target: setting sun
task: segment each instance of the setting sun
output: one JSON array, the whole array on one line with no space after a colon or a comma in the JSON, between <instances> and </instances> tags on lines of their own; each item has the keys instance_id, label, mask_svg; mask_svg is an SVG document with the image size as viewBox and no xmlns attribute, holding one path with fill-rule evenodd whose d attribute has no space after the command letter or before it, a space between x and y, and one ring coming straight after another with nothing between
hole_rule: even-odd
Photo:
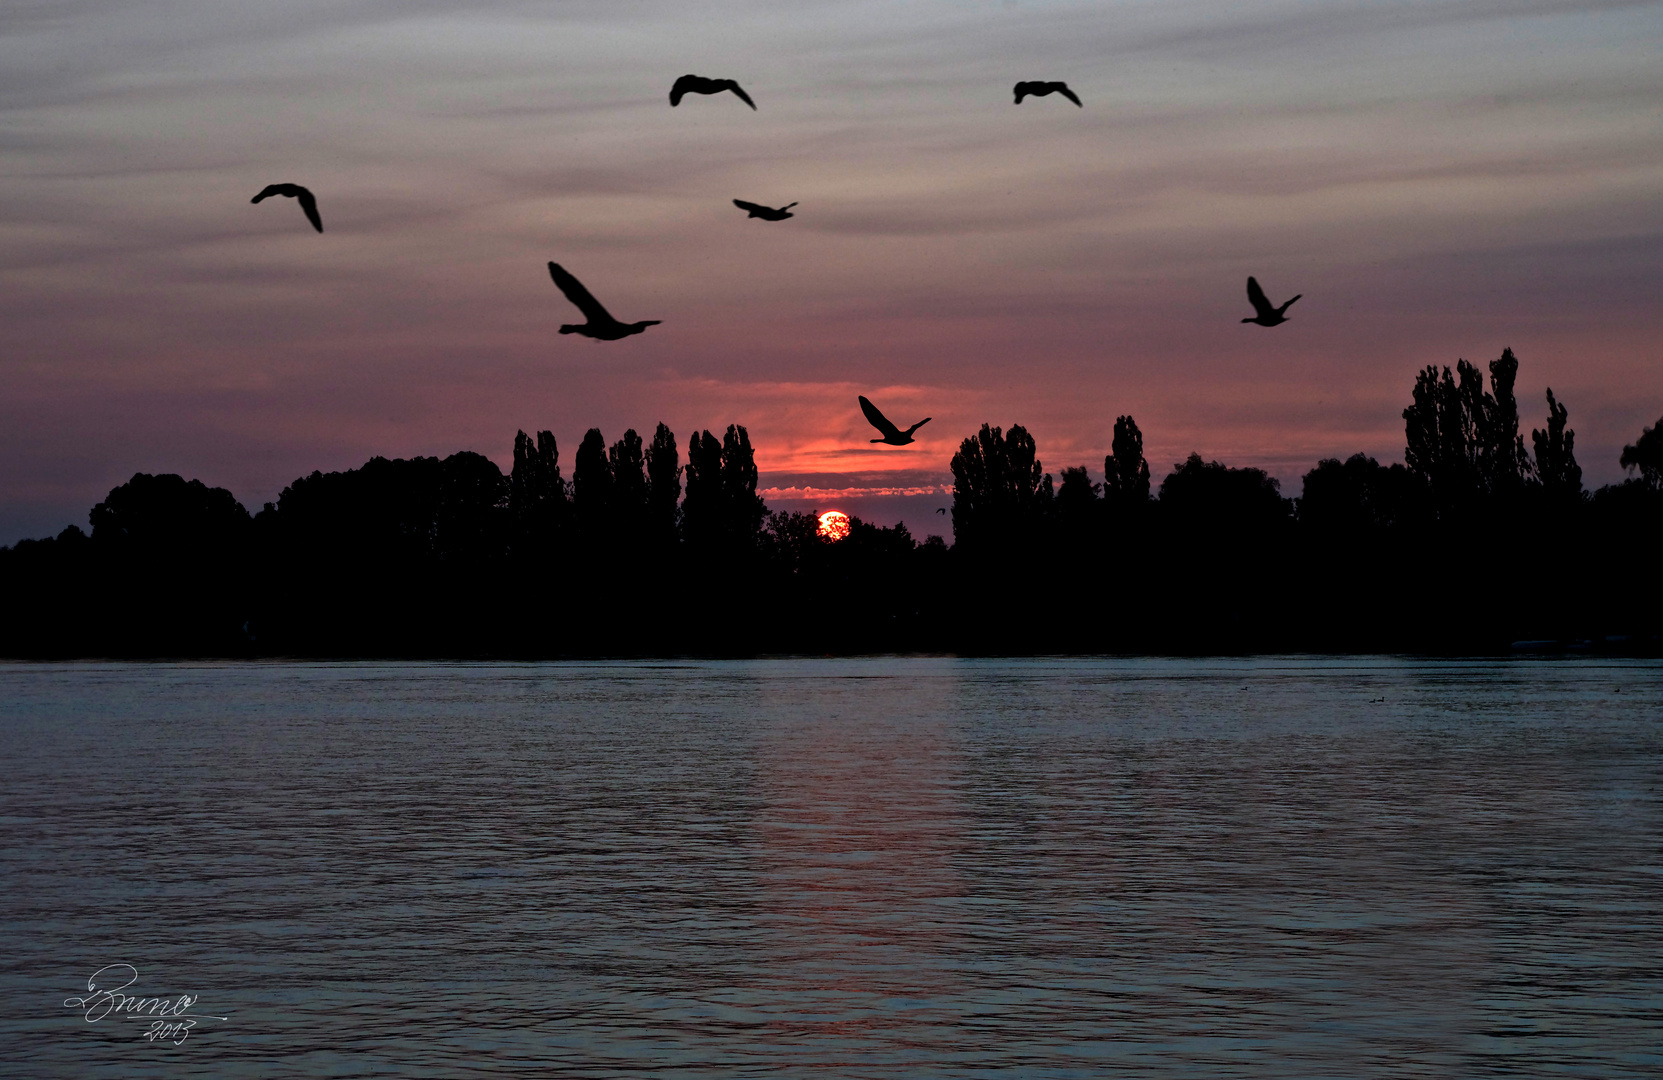
<instances>
[{"instance_id":1,"label":"setting sun","mask_svg":"<svg viewBox=\"0 0 1663 1080\"><path fill-rule=\"evenodd\" d=\"M819 515L818 535L832 541L842 540L848 536L850 531L850 520L849 516L839 511L832 510Z\"/></svg>"}]
</instances>

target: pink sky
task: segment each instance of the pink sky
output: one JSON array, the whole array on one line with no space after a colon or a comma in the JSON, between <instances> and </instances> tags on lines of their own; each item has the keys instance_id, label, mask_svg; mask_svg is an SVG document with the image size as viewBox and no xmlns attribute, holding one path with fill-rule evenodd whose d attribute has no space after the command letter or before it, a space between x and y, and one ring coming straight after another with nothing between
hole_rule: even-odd
<instances>
[{"instance_id":1,"label":"pink sky","mask_svg":"<svg viewBox=\"0 0 1663 1080\"><path fill-rule=\"evenodd\" d=\"M834 506L936 532L954 447L983 421L1030 428L1047 468L1101 466L1115 415L1136 416L1157 478L1189 452L1272 471L1291 495L1317 459L1360 451L1400 461L1403 409L1417 368L1518 352L1524 421L1544 424L1546 386L1567 404L1588 482L1619 480L1616 456L1663 407L1663 5L1565 2L999 3L284 3L231 7L202 0L8 4L0 26L0 543L59 530L135 471L176 472L230 488L252 511L302 473L359 466L367 457L479 451L507 466L515 430L553 429L568 465L584 429L712 428L746 424L774 507ZM576 317L545 274L551 258L575 272L621 319L664 319L640 337L604 344L556 333ZM684 72L739 78L760 109L720 96L667 106L668 85ZM901 424L932 416L911 448L876 447L855 401L864 392ZM1242 326L1249 272L1277 299L1304 293L1282 328ZM298 181L316 190L327 232L313 234L291 200L247 201L268 181ZM1066 78L1087 107L1055 97L1011 104L1010 85L1027 78ZM734 199L800 204L789 222L748 221Z\"/></svg>"}]
</instances>

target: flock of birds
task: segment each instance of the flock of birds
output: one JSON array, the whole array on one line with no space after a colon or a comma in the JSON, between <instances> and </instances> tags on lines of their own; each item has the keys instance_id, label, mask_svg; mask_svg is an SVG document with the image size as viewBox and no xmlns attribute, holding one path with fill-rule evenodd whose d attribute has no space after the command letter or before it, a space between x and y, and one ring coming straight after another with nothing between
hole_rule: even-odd
<instances>
[{"instance_id":1,"label":"flock of birds","mask_svg":"<svg viewBox=\"0 0 1663 1080\"><path fill-rule=\"evenodd\" d=\"M615 318L573 274L553 261L547 264L553 282L586 319L583 323L561 325L560 334L577 334L597 340L613 341L644 332L647 327L662 323L658 319L623 322ZM686 94L713 95L729 91L755 111L757 105L736 80L687 74L676 79L669 93L670 106L678 107ZM869 441L902 447L913 442L913 434L932 418L926 418L903 431L862 394L858 401L867 420L882 436ZM1299 293L1279 306L1272 304L1254 277L1247 277L1247 297L1256 314L1241 321L1271 328L1287 321L1286 310L1303 295ZM309 189L295 183L277 183L268 185L250 201L256 205L268 197L282 196L296 199L309 222L321 234L323 227L315 196ZM1083 109L1081 98L1062 81L1020 81L1014 85L1014 103L1020 105L1026 97L1043 97L1058 93ZM776 223L791 217L795 201L777 209L734 198L735 206L747 212L747 217Z\"/></svg>"}]
</instances>

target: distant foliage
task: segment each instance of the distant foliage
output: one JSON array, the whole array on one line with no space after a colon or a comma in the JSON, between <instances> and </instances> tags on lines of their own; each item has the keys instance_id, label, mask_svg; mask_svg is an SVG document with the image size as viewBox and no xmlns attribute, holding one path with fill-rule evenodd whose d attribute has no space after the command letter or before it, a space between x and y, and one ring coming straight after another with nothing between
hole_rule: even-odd
<instances>
[{"instance_id":1,"label":"distant foliage","mask_svg":"<svg viewBox=\"0 0 1663 1080\"><path fill-rule=\"evenodd\" d=\"M1415 480L1403 464L1383 466L1373 458L1363 454L1356 454L1346 460L1326 459L1303 477L1303 495L1296 501L1298 518L1302 524L1328 532L1388 532L1404 526L1409 519L1415 500Z\"/></svg>"},{"instance_id":2,"label":"distant foliage","mask_svg":"<svg viewBox=\"0 0 1663 1080\"><path fill-rule=\"evenodd\" d=\"M1280 482L1258 468L1230 468L1216 461L1203 461L1199 454L1193 453L1161 482L1159 494L1160 506L1169 517L1189 528L1202 529L1226 527L1260 529L1282 525L1292 517L1292 502L1280 495Z\"/></svg>"},{"instance_id":3,"label":"distant foliage","mask_svg":"<svg viewBox=\"0 0 1663 1080\"><path fill-rule=\"evenodd\" d=\"M1663 491L1663 417L1655 425L1643 428L1641 436L1635 443L1624 447L1620 459L1621 467L1630 470L1638 470L1642 481L1654 489Z\"/></svg>"},{"instance_id":4,"label":"distant foliage","mask_svg":"<svg viewBox=\"0 0 1663 1080\"><path fill-rule=\"evenodd\" d=\"M844 539L821 537L815 513L768 513L747 429L691 432L683 461L676 436L661 422L648 442L632 428L611 444L594 428L579 441L568 480L552 432L516 432L510 475L478 453L365 462L360 468L298 477L252 518L228 491L174 475L136 474L90 510L91 536L77 528L0 550L0 592L9 602L0 630L0 656L500 656L940 650L956 652L1338 650L1488 651L1520 638L1663 652L1663 563L1654 552L1663 528L1663 419L1623 450L1620 464L1639 475L1586 495L1567 406L1547 389L1545 428L1530 430L1533 455L1525 452L1514 391L1519 365L1509 349L1483 373L1467 362L1419 372L1405 412L1405 463L1386 465L1362 453L1318 462L1293 500L1265 470L1187 456L1153 488L1141 432L1130 414L1116 417L1101 482L1083 464L1061 467L1056 485L1026 428L982 425L952 457L954 545L854 518Z\"/></svg>"}]
</instances>

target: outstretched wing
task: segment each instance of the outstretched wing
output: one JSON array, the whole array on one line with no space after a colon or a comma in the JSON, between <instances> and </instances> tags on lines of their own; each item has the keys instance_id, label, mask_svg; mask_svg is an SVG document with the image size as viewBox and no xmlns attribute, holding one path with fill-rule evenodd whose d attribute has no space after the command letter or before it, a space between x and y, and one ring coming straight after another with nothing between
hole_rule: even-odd
<instances>
[{"instance_id":1,"label":"outstretched wing","mask_svg":"<svg viewBox=\"0 0 1663 1080\"><path fill-rule=\"evenodd\" d=\"M727 88L753 109L753 111L757 109L755 103L739 85L735 80L726 80Z\"/></svg>"},{"instance_id":2,"label":"outstretched wing","mask_svg":"<svg viewBox=\"0 0 1663 1080\"><path fill-rule=\"evenodd\" d=\"M911 437L917 430L929 422L933 418L927 417L925 419L918 422L911 426L906 433L906 437Z\"/></svg>"},{"instance_id":3,"label":"outstretched wing","mask_svg":"<svg viewBox=\"0 0 1663 1080\"><path fill-rule=\"evenodd\" d=\"M1271 305L1262 289L1254 277L1250 276L1247 282L1247 292L1249 300L1259 316L1273 315L1276 309Z\"/></svg>"},{"instance_id":4,"label":"outstretched wing","mask_svg":"<svg viewBox=\"0 0 1663 1080\"><path fill-rule=\"evenodd\" d=\"M669 94L669 100L672 107L678 106L683 96L690 92L698 92L701 78L695 75L687 74L676 79Z\"/></svg>"},{"instance_id":5,"label":"outstretched wing","mask_svg":"<svg viewBox=\"0 0 1663 1080\"><path fill-rule=\"evenodd\" d=\"M887 438L900 438L900 433L897 427L891 422L864 396L859 396L859 402L864 413L870 424L880 431Z\"/></svg>"},{"instance_id":6,"label":"outstretched wing","mask_svg":"<svg viewBox=\"0 0 1663 1080\"><path fill-rule=\"evenodd\" d=\"M307 188L296 186L295 195L305 215L319 234L324 231L314 195Z\"/></svg>"},{"instance_id":7,"label":"outstretched wing","mask_svg":"<svg viewBox=\"0 0 1663 1080\"><path fill-rule=\"evenodd\" d=\"M551 261L548 265L551 276L554 282L570 302L580 310L590 322L616 322L610 314L575 277L558 264Z\"/></svg>"},{"instance_id":8,"label":"outstretched wing","mask_svg":"<svg viewBox=\"0 0 1663 1080\"><path fill-rule=\"evenodd\" d=\"M266 198L282 194L282 184L269 184L261 192L251 199L251 203L257 204Z\"/></svg>"},{"instance_id":9,"label":"outstretched wing","mask_svg":"<svg viewBox=\"0 0 1663 1080\"><path fill-rule=\"evenodd\" d=\"M755 213L769 209L754 203L734 198L733 202L736 206L751 213Z\"/></svg>"},{"instance_id":10,"label":"outstretched wing","mask_svg":"<svg viewBox=\"0 0 1663 1080\"><path fill-rule=\"evenodd\" d=\"M1083 104L1078 96L1064 83L1056 83L1056 90L1078 106L1083 107Z\"/></svg>"},{"instance_id":11,"label":"outstretched wing","mask_svg":"<svg viewBox=\"0 0 1663 1080\"><path fill-rule=\"evenodd\" d=\"M1285 312L1287 308L1291 306L1296 301L1302 297L1302 294L1297 294L1282 306L1281 310Z\"/></svg>"}]
</instances>

